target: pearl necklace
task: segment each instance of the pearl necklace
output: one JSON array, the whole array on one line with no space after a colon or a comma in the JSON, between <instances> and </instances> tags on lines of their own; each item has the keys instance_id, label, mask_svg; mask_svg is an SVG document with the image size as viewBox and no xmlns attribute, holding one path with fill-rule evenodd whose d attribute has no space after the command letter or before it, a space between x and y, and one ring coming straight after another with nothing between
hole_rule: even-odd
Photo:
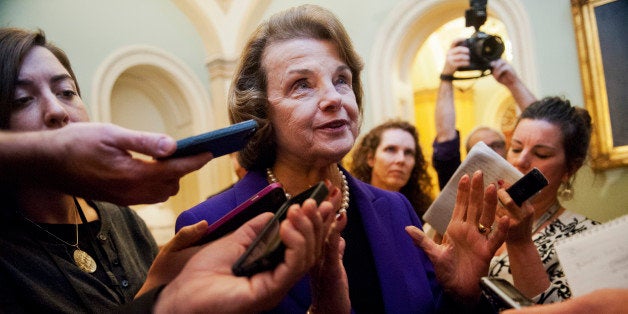
<instances>
[{"instance_id":1,"label":"pearl necklace","mask_svg":"<svg viewBox=\"0 0 628 314\"><path fill-rule=\"evenodd\" d=\"M345 174L341 171L339 167L337 166L338 171L342 179L342 201L340 209L338 212L338 214L346 212L349 207L350 196L348 183ZM275 176L271 169L272 168L266 168L266 172L268 179L271 183L279 183L278 179ZM285 194L288 199L292 197L287 191Z\"/></svg>"}]
</instances>

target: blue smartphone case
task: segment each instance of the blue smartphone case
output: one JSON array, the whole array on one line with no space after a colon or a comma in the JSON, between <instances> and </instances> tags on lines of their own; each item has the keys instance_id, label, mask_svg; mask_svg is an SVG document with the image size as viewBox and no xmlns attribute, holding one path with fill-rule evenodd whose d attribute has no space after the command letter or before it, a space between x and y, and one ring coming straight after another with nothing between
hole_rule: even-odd
<instances>
[{"instance_id":1,"label":"blue smartphone case","mask_svg":"<svg viewBox=\"0 0 628 314\"><path fill-rule=\"evenodd\" d=\"M189 156L205 152L211 152L215 158L240 150L244 147L252 135L257 129L258 125L255 120L247 120L227 127L183 139L177 141L177 150L171 155L165 158L173 158Z\"/></svg>"}]
</instances>

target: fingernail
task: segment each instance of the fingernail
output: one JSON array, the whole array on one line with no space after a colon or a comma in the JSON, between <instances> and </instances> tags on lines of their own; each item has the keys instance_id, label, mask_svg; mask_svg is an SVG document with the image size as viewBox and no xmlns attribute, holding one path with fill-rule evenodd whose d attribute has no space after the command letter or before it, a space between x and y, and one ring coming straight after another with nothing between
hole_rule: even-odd
<instances>
[{"instance_id":1,"label":"fingernail","mask_svg":"<svg viewBox=\"0 0 628 314\"><path fill-rule=\"evenodd\" d=\"M336 218L336 221L338 221L342 220L345 215L346 215L346 210L344 209L342 209L338 211L335 218Z\"/></svg>"},{"instance_id":2,"label":"fingernail","mask_svg":"<svg viewBox=\"0 0 628 314\"><path fill-rule=\"evenodd\" d=\"M504 184L504 181L501 179L498 180L498 184L501 188Z\"/></svg>"},{"instance_id":3,"label":"fingernail","mask_svg":"<svg viewBox=\"0 0 628 314\"><path fill-rule=\"evenodd\" d=\"M161 154L166 154L170 153L172 145L172 142L167 138L161 138L158 142L158 152Z\"/></svg>"}]
</instances>

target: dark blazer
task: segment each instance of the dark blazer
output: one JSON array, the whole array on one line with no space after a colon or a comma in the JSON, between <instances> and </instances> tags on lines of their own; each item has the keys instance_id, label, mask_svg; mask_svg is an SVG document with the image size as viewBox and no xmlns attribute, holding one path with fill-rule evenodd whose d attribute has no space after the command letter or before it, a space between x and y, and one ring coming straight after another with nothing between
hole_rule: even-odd
<instances>
[{"instance_id":1,"label":"dark blazer","mask_svg":"<svg viewBox=\"0 0 628 314\"><path fill-rule=\"evenodd\" d=\"M385 191L362 182L352 177L343 169L348 181L350 192L350 207L347 214L350 220L352 211L359 210L372 253L385 307L387 313L435 313L443 291L437 282L432 264L422 250L416 247L403 228L409 225L421 226L420 222L408 200L400 193ZM235 184L233 188L215 196L182 213L177 219L176 230L204 219L210 224L269 184L263 172L251 170L244 178ZM282 313L304 313L311 303L309 285L309 280L306 275L289 293L273 312ZM351 239L346 239L347 246L351 245Z\"/></svg>"}]
</instances>

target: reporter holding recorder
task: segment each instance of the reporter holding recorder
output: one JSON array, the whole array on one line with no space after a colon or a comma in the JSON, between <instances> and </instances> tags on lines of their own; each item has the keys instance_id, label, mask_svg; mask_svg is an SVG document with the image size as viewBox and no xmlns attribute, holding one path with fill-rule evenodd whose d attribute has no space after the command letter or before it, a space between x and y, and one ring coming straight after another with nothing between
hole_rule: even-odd
<instances>
[{"instance_id":1,"label":"reporter holding recorder","mask_svg":"<svg viewBox=\"0 0 628 314\"><path fill-rule=\"evenodd\" d=\"M510 217L510 227L505 243L497 252L491 263L489 276L497 276L508 280L525 295L540 304L558 302L570 298L571 294L563 272L554 249L554 243L561 238L568 237L587 229L599 223L568 210L560 204L559 198L569 199L574 193L572 183L576 173L586 160L591 134L591 118L585 109L572 106L568 100L557 97L547 97L533 103L522 112L514 130L510 147L507 153L507 160L520 171L525 174L537 167L550 183L538 193L520 206L516 205L503 188L497 192L503 206L498 206L497 217ZM490 227L481 220L482 225Z\"/></svg>"},{"instance_id":2,"label":"reporter holding recorder","mask_svg":"<svg viewBox=\"0 0 628 314\"><path fill-rule=\"evenodd\" d=\"M0 91L0 125L11 132L0 131L0 167L3 171L1 181L5 198L2 211L0 243L0 312L56 312L147 311L161 311L164 306L169 310L192 311L213 310L217 305L232 311L259 311L271 306L318 261L334 217L331 204L325 202L318 208L311 202L291 208L287 220L281 225L281 237L287 247L285 261L274 270L249 279L230 275L230 266L249 244L269 217L259 217L247 223L232 235L203 248L189 246L206 232L207 222L201 222L178 233L155 258L156 246L140 218L128 208L102 202L110 200L129 204L162 200L177 192L179 177L200 167L211 159L211 154L161 161L136 160L126 150L134 150L156 157L166 157L175 150L175 142L168 136L133 131L107 124L86 123L87 117L76 80L65 53L45 39L44 33L11 28L0 28L1 72L13 75L4 79ZM130 184L137 195L126 196L117 184L125 188ZM103 201L84 201L75 196L89 197ZM82 258L72 258L77 251L83 252ZM134 300L141 285L143 295ZM123 304L129 304L130 308L118 308Z\"/></svg>"}]
</instances>

